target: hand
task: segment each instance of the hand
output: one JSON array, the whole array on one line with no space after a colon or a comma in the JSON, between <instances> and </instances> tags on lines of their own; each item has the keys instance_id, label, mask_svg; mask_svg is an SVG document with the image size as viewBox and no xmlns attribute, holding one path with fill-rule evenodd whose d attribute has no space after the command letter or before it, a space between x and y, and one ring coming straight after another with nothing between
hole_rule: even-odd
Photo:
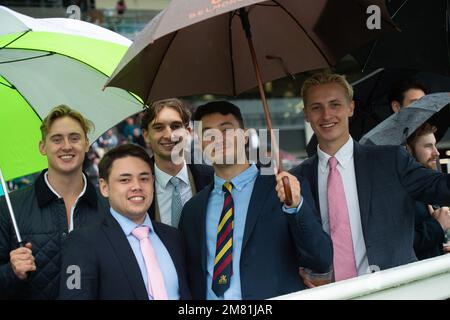
<instances>
[{"instance_id":1,"label":"hand","mask_svg":"<svg viewBox=\"0 0 450 320\"><path fill-rule=\"evenodd\" d=\"M304 283L307 288L315 288L316 286L308 279L308 275L307 274L304 270L304 268L300 267L299 270L299 274L303 280Z\"/></svg>"},{"instance_id":2,"label":"hand","mask_svg":"<svg viewBox=\"0 0 450 320\"><path fill-rule=\"evenodd\" d=\"M444 255L445 254L450 254L450 245L445 245L444 243L443 248Z\"/></svg>"},{"instance_id":3,"label":"hand","mask_svg":"<svg viewBox=\"0 0 450 320\"><path fill-rule=\"evenodd\" d=\"M444 230L446 230L450 229L450 211L449 207L442 207L434 211L432 215L434 219L436 219L441 225Z\"/></svg>"},{"instance_id":4,"label":"hand","mask_svg":"<svg viewBox=\"0 0 450 320\"><path fill-rule=\"evenodd\" d=\"M300 203L302 198L301 193L300 183L296 177L284 171L279 173L276 176L276 183L277 181L276 190L279 198L281 202L285 203L285 195L284 188L282 180L284 176L288 177L291 189L292 197L292 203L290 206L286 206L286 208L297 208Z\"/></svg>"},{"instance_id":5,"label":"hand","mask_svg":"<svg viewBox=\"0 0 450 320\"><path fill-rule=\"evenodd\" d=\"M24 280L27 278L27 272L34 271L36 270L35 259L32 253L32 243L26 243L25 246L14 250L10 252L10 260L11 266L13 271L19 279Z\"/></svg>"}]
</instances>

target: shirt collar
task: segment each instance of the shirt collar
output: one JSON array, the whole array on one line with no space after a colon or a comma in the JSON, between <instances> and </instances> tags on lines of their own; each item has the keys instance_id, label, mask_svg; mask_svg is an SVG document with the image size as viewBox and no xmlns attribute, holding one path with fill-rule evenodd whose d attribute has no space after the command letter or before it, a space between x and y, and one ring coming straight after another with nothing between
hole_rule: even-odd
<instances>
[{"instance_id":1,"label":"shirt collar","mask_svg":"<svg viewBox=\"0 0 450 320\"><path fill-rule=\"evenodd\" d=\"M130 219L126 217L119 213L111 207L110 211L112 215L117 221L126 235L127 236L131 235L133 230L137 227L141 226L145 226L149 227L151 233L152 231L153 233L153 226L148 214L146 214L145 218L143 223L139 225L134 222Z\"/></svg>"},{"instance_id":2,"label":"shirt collar","mask_svg":"<svg viewBox=\"0 0 450 320\"><path fill-rule=\"evenodd\" d=\"M233 184L233 189L238 189L236 190L241 191L246 185L254 180L257 176L259 172L259 171L255 164L251 164L247 169L242 172L237 176L231 179L231 183ZM214 175L214 189L218 191L222 192L222 186L227 181L221 178L216 175Z\"/></svg>"},{"instance_id":3,"label":"shirt collar","mask_svg":"<svg viewBox=\"0 0 450 320\"><path fill-rule=\"evenodd\" d=\"M50 190L59 198L63 198L58 193L51 185L48 180L48 171L46 171L44 175L44 178L45 182ZM85 194L87 186L87 182L84 173L82 173L83 181L84 185L82 190L78 197L77 196L77 200Z\"/></svg>"},{"instance_id":4,"label":"shirt collar","mask_svg":"<svg viewBox=\"0 0 450 320\"><path fill-rule=\"evenodd\" d=\"M172 176L168 174L157 167L156 162L154 166L155 170L155 177L156 183L162 187L164 190L167 186L167 185L172 177ZM178 173L176 176L177 177L187 185L189 185L189 176L188 174L186 162L184 162L184 164L182 168Z\"/></svg>"},{"instance_id":5,"label":"shirt collar","mask_svg":"<svg viewBox=\"0 0 450 320\"><path fill-rule=\"evenodd\" d=\"M42 208L46 206L53 201L59 198L59 195L51 190L53 189L46 180L45 173L49 171L45 168L35 181L34 186L35 191L38 204L39 207ZM94 208L98 207L97 203L98 199L97 192L94 186L86 178L85 174L83 172L83 178L85 183L86 189L81 195L80 193L80 198L87 203L90 207Z\"/></svg>"},{"instance_id":6,"label":"shirt collar","mask_svg":"<svg viewBox=\"0 0 450 320\"><path fill-rule=\"evenodd\" d=\"M353 140L350 135L348 140L338 151L335 156L339 164L345 169L349 165L349 161L351 161L353 157L354 144ZM326 172L328 165L328 161L331 156L320 149L319 144L317 147L317 152L319 160L319 168L322 173Z\"/></svg>"}]
</instances>

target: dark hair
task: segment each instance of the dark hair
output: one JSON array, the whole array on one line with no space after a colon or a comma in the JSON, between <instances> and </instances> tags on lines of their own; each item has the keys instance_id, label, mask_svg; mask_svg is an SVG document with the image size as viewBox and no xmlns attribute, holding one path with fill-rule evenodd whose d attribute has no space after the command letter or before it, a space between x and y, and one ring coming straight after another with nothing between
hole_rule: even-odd
<instances>
[{"instance_id":1,"label":"dark hair","mask_svg":"<svg viewBox=\"0 0 450 320\"><path fill-rule=\"evenodd\" d=\"M141 147L137 145L133 144L124 144L110 150L105 154L101 160L98 165L99 174L99 178L103 179L108 180L113 164L115 160L127 157L135 157L141 159L145 162L149 164L150 168L152 167L152 162L147 152Z\"/></svg>"},{"instance_id":2,"label":"dark hair","mask_svg":"<svg viewBox=\"0 0 450 320\"><path fill-rule=\"evenodd\" d=\"M436 133L437 129L438 128L434 126L427 122L425 122L418 128L417 128L411 136L407 138L407 144L413 151L414 149L415 144L419 137L430 134L432 134Z\"/></svg>"},{"instance_id":3,"label":"dark hair","mask_svg":"<svg viewBox=\"0 0 450 320\"><path fill-rule=\"evenodd\" d=\"M196 110L193 116L193 121L200 121L204 116L212 114L217 113L224 115L232 114L236 119L239 122L240 128L244 128L244 122L239 108L235 105L227 101L222 100L220 101L215 101L204 104L199 106Z\"/></svg>"},{"instance_id":4,"label":"dark hair","mask_svg":"<svg viewBox=\"0 0 450 320\"><path fill-rule=\"evenodd\" d=\"M171 108L178 112L182 120L184 126L187 127L189 124L191 113L185 104L181 100L174 98L170 99L160 100L151 104L151 106L145 110L144 114L141 121L141 129L148 130L148 125L156 118L158 114L162 109L166 107Z\"/></svg>"},{"instance_id":5,"label":"dark hair","mask_svg":"<svg viewBox=\"0 0 450 320\"><path fill-rule=\"evenodd\" d=\"M391 102L396 101L402 104L405 97L405 92L411 89L416 89L421 90L426 94L427 94L427 90L425 86L421 83L410 78L406 78L408 79L403 79L395 83L394 84L391 88L388 95L388 101L390 106Z\"/></svg>"}]
</instances>

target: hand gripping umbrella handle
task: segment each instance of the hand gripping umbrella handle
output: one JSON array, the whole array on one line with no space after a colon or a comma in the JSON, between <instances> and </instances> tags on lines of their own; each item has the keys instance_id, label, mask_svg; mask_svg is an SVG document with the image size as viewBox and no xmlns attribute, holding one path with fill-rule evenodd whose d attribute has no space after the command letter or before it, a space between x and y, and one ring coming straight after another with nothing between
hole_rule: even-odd
<instances>
[{"instance_id":1,"label":"hand gripping umbrella handle","mask_svg":"<svg viewBox=\"0 0 450 320\"><path fill-rule=\"evenodd\" d=\"M16 221L14 213L9 196L8 191L5 180L4 179L1 168L0 169L0 175L1 185L4 192L4 196L7 204L10 216L13 226L17 241L19 246L23 247L25 243L22 240Z\"/></svg>"},{"instance_id":2,"label":"hand gripping umbrella handle","mask_svg":"<svg viewBox=\"0 0 450 320\"><path fill-rule=\"evenodd\" d=\"M287 178L285 175L282 179L285 195L285 205L287 206L291 206L292 204L292 194L290 185L288 176Z\"/></svg>"}]
</instances>

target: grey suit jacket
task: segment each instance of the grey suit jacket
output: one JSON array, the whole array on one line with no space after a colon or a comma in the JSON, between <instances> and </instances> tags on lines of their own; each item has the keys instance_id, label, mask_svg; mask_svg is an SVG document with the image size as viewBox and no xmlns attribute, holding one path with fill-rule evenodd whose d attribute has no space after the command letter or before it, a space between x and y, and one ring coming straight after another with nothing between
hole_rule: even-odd
<instances>
[{"instance_id":1,"label":"grey suit jacket","mask_svg":"<svg viewBox=\"0 0 450 320\"><path fill-rule=\"evenodd\" d=\"M381 270L413 262L417 260L413 247L414 233L414 203L411 199L427 203L444 204L450 202L450 175L427 169L413 159L402 146L366 146L354 142L354 160L356 180L363 232L369 264L378 266ZM316 204L317 212L320 212L318 193L318 157L315 155L290 171L296 174L300 174L309 181Z\"/></svg>"}]
</instances>

